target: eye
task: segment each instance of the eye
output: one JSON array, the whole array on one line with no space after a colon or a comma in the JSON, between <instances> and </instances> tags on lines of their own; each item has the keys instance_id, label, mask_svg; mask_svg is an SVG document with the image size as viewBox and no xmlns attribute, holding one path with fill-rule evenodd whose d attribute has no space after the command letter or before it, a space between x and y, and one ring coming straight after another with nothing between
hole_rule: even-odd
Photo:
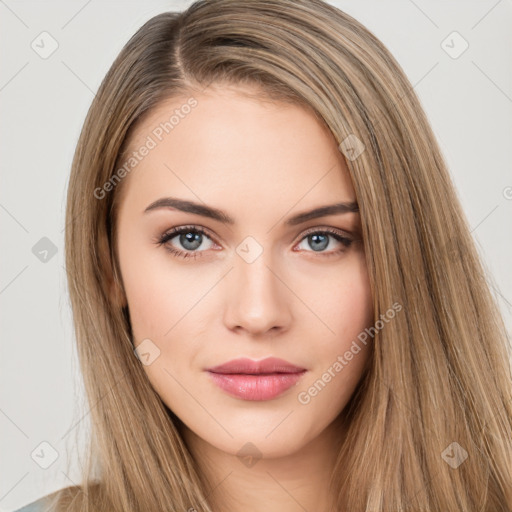
<instances>
[{"instance_id":1,"label":"eye","mask_svg":"<svg viewBox=\"0 0 512 512\"><path fill-rule=\"evenodd\" d=\"M162 246L174 255L183 258L195 258L202 255L200 253L213 247L207 244L207 247L204 247L206 239L214 245L212 240L203 228L196 226L183 226L178 228L174 228L166 232L158 238L157 245ZM202 246L203 250L199 250Z\"/></svg>"},{"instance_id":2,"label":"eye","mask_svg":"<svg viewBox=\"0 0 512 512\"><path fill-rule=\"evenodd\" d=\"M184 259L202 257L201 253L218 246L213 241L210 235L202 227L198 226L190 225L170 229L157 238L156 243L158 246L162 246L168 251L175 256ZM316 253L323 257L335 256L346 251L353 244L354 239L347 236L342 231L331 228L325 228L323 229L315 228L308 231L302 238L300 243L294 251L303 250L306 252L311 252ZM300 248L300 244L307 244L312 250ZM339 246L333 250L328 251L324 250L333 246Z\"/></svg>"},{"instance_id":3,"label":"eye","mask_svg":"<svg viewBox=\"0 0 512 512\"><path fill-rule=\"evenodd\" d=\"M300 244L305 244L310 247L313 251L306 250L306 252L313 252L325 257L336 255L346 251L350 247L354 240L345 235L343 232L330 228L319 229L315 228L307 232L297 247L300 247ZM338 247L333 250L325 251L329 246L332 250L333 245Z\"/></svg>"}]
</instances>

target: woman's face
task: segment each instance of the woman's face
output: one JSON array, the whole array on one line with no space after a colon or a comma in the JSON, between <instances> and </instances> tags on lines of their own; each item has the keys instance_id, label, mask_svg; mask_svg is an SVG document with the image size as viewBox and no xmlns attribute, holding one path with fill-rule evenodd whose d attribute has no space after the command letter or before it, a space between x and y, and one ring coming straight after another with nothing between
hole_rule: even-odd
<instances>
[{"instance_id":1,"label":"woman's face","mask_svg":"<svg viewBox=\"0 0 512 512\"><path fill-rule=\"evenodd\" d=\"M328 430L345 406L361 376L371 346L358 343L359 351L353 347L358 336L373 320L372 302L361 236L359 213L343 210L307 215L318 208L357 201L346 166L332 135L306 110L289 104L265 102L240 94L247 88L210 86L206 93L165 101L136 129L129 145L135 159L128 163L118 221L118 257L131 320L135 346L151 384L162 399L196 437L232 455L251 442L263 456L275 457L296 451ZM303 371L287 368L288 376L276 373L284 368L255 368L256 375L213 375L208 369L242 357L256 362L270 357L283 359ZM235 373L249 370L232 368Z\"/></svg>"}]
</instances>

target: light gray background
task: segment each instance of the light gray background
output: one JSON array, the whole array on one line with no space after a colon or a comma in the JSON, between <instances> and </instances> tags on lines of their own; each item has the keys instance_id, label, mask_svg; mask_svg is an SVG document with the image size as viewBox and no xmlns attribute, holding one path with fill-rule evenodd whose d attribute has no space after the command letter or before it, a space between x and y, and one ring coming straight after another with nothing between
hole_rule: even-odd
<instances>
[{"instance_id":1,"label":"light gray background","mask_svg":"<svg viewBox=\"0 0 512 512\"><path fill-rule=\"evenodd\" d=\"M70 472L66 471L66 458L76 461L76 446L80 447L89 427L88 413L78 369L64 271L63 239L65 194L73 152L86 112L103 76L126 41L147 19L161 12L182 9L192 2L152 1L46 1L0 0L0 114L1 168L0 209L2 262L0 275L1 349L0 427L1 431L0 510L10 511L45 494L80 481L75 461ZM350 0L331 2L361 21L385 43L406 71L428 115L448 163L460 197L510 331L512 292L512 221L512 1L502 0L454 1L442 0ZM45 60L31 48L32 43L42 46L40 33L46 31L59 43L56 51ZM43 263L31 250L45 236L56 246L56 254ZM470 46L459 58L452 58L442 47L443 40L457 52L462 42L449 35L457 30ZM51 449L39 443L48 442L59 456L47 470L38 465L50 461Z\"/></svg>"}]
</instances>

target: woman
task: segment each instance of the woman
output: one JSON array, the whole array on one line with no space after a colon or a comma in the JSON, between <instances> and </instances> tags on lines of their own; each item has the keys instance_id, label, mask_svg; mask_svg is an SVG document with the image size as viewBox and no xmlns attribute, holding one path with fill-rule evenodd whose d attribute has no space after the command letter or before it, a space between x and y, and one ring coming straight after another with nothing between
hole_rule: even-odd
<instances>
[{"instance_id":1,"label":"woman","mask_svg":"<svg viewBox=\"0 0 512 512\"><path fill-rule=\"evenodd\" d=\"M69 185L66 224L67 272L81 365L91 409L92 438L82 484L59 491L48 500L51 510L178 510L203 511L266 510L367 511L512 511L512 418L507 336L435 138L406 75L381 42L352 17L319 0L213 0L196 2L183 13L164 13L149 20L127 43L106 76L91 107L78 144Z\"/></svg>"}]
</instances>

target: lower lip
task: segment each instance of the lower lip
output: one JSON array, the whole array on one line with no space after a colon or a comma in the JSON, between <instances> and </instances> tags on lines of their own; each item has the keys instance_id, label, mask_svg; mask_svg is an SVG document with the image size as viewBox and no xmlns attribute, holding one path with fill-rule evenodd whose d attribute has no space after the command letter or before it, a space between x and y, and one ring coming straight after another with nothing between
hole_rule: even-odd
<instances>
[{"instance_id":1,"label":"lower lip","mask_svg":"<svg viewBox=\"0 0 512 512\"><path fill-rule=\"evenodd\" d=\"M246 400L260 401L272 399L280 395L285 391L296 384L306 371L305 369L303 372L260 375L236 374L225 374L208 372L215 383L222 389L233 396Z\"/></svg>"}]
</instances>

